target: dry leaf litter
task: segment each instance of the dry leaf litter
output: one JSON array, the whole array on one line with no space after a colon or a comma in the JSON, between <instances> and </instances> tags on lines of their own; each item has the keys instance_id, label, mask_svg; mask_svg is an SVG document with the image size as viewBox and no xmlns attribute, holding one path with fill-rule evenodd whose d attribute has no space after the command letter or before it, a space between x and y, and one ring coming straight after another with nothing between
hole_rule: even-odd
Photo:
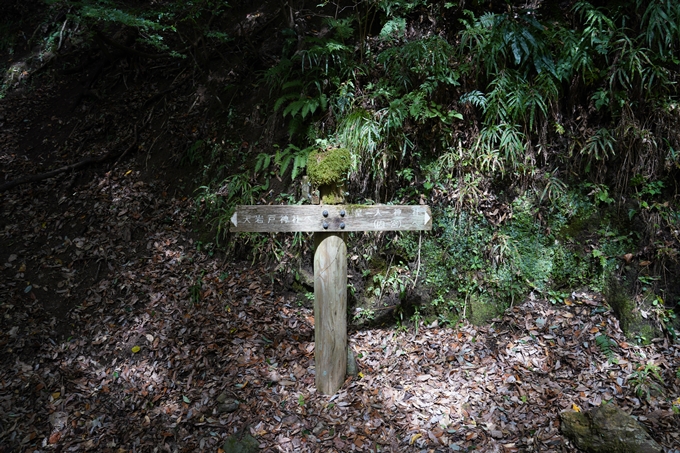
<instances>
[{"instance_id":1,"label":"dry leaf litter","mask_svg":"<svg viewBox=\"0 0 680 453\"><path fill-rule=\"evenodd\" d=\"M340 452L361 451L408 452L482 451L487 452L562 452L575 450L560 433L558 412L569 409L585 410L611 401L632 413L667 450L680 449L680 416L673 413L673 403L680 394L680 345L660 339L645 347L626 341L606 304L593 294L579 293L558 306L530 298L487 326L462 325L455 329L434 324L406 331L390 327L350 331L349 342L357 357L360 375L349 379L335 396L317 395L314 384L313 312L283 293L275 275L258 263L231 263L201 251L186 229L193 211L190 199L171 196L171 187L145 182L139 173L119 167L66 195L62 182L52 181L0 197L6 222L0 240L12 245L12 254L0 257L4 267L0 287L0 453L29 451L172 452L219 451L229 435L250 432L264 452ZM657 364L663 379L648 399L638 397L630 378L638 364ZM595 338L604 333L612 340L610 358L597 346ZM49 306L56 296L61 304Z\"/></svg>"}]
</instances>

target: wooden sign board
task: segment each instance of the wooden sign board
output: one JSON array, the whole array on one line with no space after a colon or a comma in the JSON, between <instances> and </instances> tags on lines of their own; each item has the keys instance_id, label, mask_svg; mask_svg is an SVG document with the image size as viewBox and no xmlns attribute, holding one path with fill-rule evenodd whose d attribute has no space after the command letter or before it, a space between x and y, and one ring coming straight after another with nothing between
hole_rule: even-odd
<instances>
[{"instance_id":1,"label":"wooden sign board","mask_svg":"<svg viewBox=\"0 0 680 453\"><path fill-rule=\"evenodd\" d=\"M346 326L347 306L347 250L342 233L362 231L415 231L432 229L432 218L429 206L367 205L247 205L237 207L231 219L231 232L314 232L315 246L314 258L315 378L317 389L321 394L333 394L340 388L345 379L347 359L347 330Z\"/></svg>"},{"instance_id":2,"label":"wooden sign board","mask_svg":"<svg viewBox=\"0 0 680 453\"><path fill-rule=\"evenodd\" d=\"M432 226L431 212L429 206L369 205L251 205L237 207L231 219L232 226L230 230L234 232L334 232L379 231L408 231L431 230Z\"/></svg>"}]
</instances>

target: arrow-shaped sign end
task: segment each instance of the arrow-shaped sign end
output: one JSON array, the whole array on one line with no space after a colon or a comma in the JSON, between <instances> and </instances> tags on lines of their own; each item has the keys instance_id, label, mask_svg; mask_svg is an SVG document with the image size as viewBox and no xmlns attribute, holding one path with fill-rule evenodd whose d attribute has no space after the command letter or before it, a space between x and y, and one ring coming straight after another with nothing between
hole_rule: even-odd
<instances>
[{"instance_id":1,"label":"arrow-shaped sign end","mask_svg":"<svg viewBox=\"0 0 680 453\"><path fill-rule=\"evenodd\" d=\"M238 226L237 223L238 222L237 217L237 211L236 213L235 211L230 220L231 220L232 224L236 227Z\"/></svg>"},{"instance_id":2,"label":"arrow-shaped sign end","mask_svg":"<svg viewBox=\"0 0 680 453\"><path fill-rule=\"evenodd\" d=\"M425 213L425 224L427 225L431 218L430 216L426 211Z\"/></svg>"}]
</instances>

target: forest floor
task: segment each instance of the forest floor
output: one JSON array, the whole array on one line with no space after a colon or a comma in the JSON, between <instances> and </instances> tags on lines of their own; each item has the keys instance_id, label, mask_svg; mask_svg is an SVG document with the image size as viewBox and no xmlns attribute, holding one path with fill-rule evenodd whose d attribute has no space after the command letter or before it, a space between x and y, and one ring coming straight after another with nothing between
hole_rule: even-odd
<instances>
[{"instance_id":1,"label":"forest floor","mask_svg":"<svg viewBox=\"0 0 680 453\"><path fill-rule=\"evenodd\" d=\"M0 452L67 451L131 452L220 451L228 437L251 433L264 451L297 452L381 451L386 452L482 451L487 452L567 452L575 449L560 433L559 412L579 408L584 410L612 401L634 415L667 450L680 449L680 416L673 412L673 403L680 395L680 345L659 339L644 347L627 340L600 296L578 291L557 306L531 297L485 327L462 323L456 328L433 325L350 328L349 342L357 357L360 375L349 379L335 396L317 395L314 383L313 312L279 281L280 276L262 263L244 263L205 249L194 230L199 223L190 189L195 168L179 168L171 155L199 130L209 135L209 111L201 107L206 87L183 81L187 74L169 73L166 79L126 80L123 71L101 77L109 90L79 98L84 83L74 78L43 77L0 100L0 184L116 150L119 157L0 193ZM615 343L603 348L594 338L605 332ZM661 380L643 368L649 363L659 367ZM249 118L263 128L268 119ZM172 91L172 98L152 95Z\"/></svg>"}]
</instances>

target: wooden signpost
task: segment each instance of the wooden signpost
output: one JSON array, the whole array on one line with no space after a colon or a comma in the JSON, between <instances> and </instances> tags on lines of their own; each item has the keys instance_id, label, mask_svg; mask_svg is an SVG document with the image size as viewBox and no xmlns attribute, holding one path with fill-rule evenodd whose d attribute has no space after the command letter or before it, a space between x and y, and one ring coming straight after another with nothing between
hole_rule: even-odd
<instances>
[{"instance_id":1,"label":"wooden signpost","mask_svg":"<svg viewBox=\"0 0 680 453\"><path fill-rule=\"evenodd\" d=\"M255 205L237 207L231 219L233 232L314 232L315 247L314 264L314 285L315 351L316 387L321 394L334 394L341 386L345 379L347 360L347 329L346 325L347 303L347 269L346 246L342 233L353 231L407 231L430 230L432 226L431 210L427 206L363 205Z\"/></svg>"}]
</instances>

